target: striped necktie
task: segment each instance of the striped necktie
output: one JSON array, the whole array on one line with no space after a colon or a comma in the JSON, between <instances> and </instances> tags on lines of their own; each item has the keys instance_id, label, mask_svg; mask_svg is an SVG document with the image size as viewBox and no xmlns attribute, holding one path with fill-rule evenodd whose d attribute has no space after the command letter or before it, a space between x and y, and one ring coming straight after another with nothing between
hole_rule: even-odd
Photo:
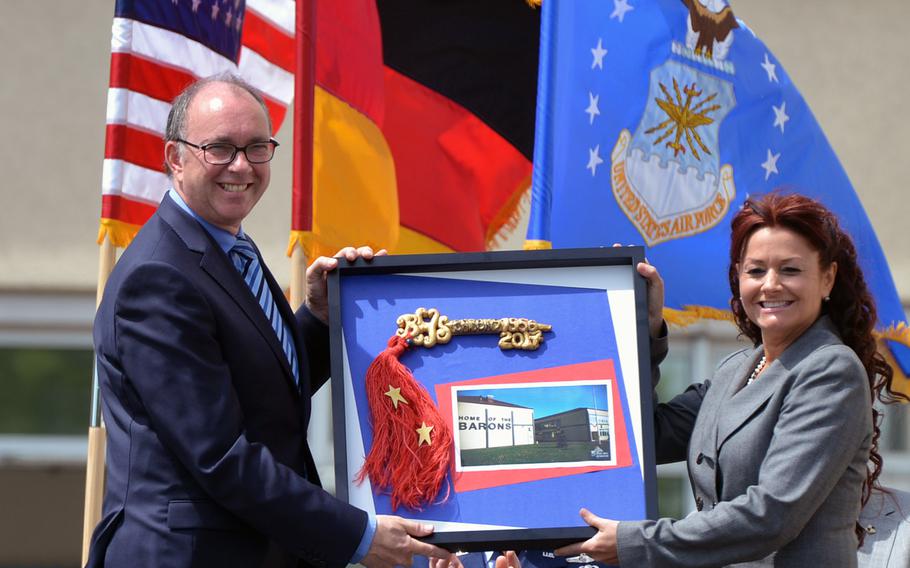
<instances>
[{"instance_id":1,"label":"striped necktie","mask_svg":"<svg viewBox=\"0 0 910 568\"><path fill-rule=\"evenodd\" d=\"M291 332L286 323L281 316L264 275L262 267L257 254L251 242L245 237L239 237L234 245L229 251L229 257L261 307L266 317L270 322L286 356L293 373L295 384L299 384L299 373L296 352Z\"/></svg>"}]
</instances>

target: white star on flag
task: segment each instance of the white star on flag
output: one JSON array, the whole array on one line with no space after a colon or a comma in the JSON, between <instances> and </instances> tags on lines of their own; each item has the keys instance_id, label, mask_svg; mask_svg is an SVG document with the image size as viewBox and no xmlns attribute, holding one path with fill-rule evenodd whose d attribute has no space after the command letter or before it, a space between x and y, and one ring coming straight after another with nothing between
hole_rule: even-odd
<instances>
[{"instance_id":1,"label":"white star on flag","mask_svg":"<svg viewBox=\"0 0 910 568\"><path fill-rule=\"evenodd\" d=\"M776 65L770 61L767 52L764 56L764 61L761 65L767 73L769 82L779 82L776 73Z\"/></svg>"},{"instance_id":2,"label":"white star on flag","mask_svg":"<svg viewBox=\"0 0 910 568\"><path fill-rule=\"evenodd\" d=\"M586 168L591 170L592 176L593 178L596 173L596 169L598 165L603 163L603 160L599 156L599 144L592 149L589 149L589 160Z\"/></svg>"},{"instance_id":3,"label":"white star on flag","mask_svg":"<svg viewBox=\"0 0 910 568\"><path fill-rule=\"evenodd\" d=\"M791 119L786 113L786 103L785 101L781 103L780 107L772 106L775 116L774 122L773 126L780 128L781 133L784 133L785 123Z\"/></svg>"},{"instance_id":4,"label":"white star on flag","mask_svg":"<svg viewBox=\"0 0 910 568\"><path fill-rule=\"evenodd\" d=\"M614 0L614 9L610 17L610 19L616 18L622 23L626 13L634 9L634 7L629 5L627 0Z\"/></svg>"},{"instance_id":5,"label":"white star on flag","mask_svg":"<svg viewBox=\"0 0 910 568\"><path fill-rule=\"evenodd\" d=\"M780 157L781 153L773 154L769 148L767 151L767 158L765 162L761 165L765 172L765 180L767 181L772 173L779 174L777 167L777 161Z\"/></svg>"},{"instance_id":6,"label":"white star on flag","mask_svg":"<svg viewBox=\"0 0 910 568\"><path fill-rule=\"evenodd\" d=\"M201 0L192 0L192 9L193 13L197 13Z\"/></svg>"},{"instance_id":7,"label":"white star on flag","mask_svg":"<svg viewBox=\"0 0 910 568\"><path fill-rule=\"evenodd\" d=\"M211 15L211 19L214 20L216 19L219 11L219 7L217 3L218 2L215 2L212 7Z\"/></svg>"},{"instance_id":8,"label":"white star on flag","mask_svg":"<svg viewBox=\"0 0 910 568\"><path fill-rule=\"evenodd\" d=\"M599 115L600 113L598 106L599 95L596 96L589 92L589 105L585 112L589 114L590 119L589 124L593 124L595 116Z\"/></svg>"},{"instance_id":9,"label":"white star on flag","mask_svg":"<svg viewBox=\"0 0 910 568\"><path fill-rule=\"evenodd\" d=\"M225 23L227 27L230 27L232 18L232 12L230 8L229 8L225 15Z\"/></svg>"},{"instance_id":10,"label":"white star on flag","mask_svg":"<svg viewBox=\"0 0 910 568\"><path fill-rule=\"evenodd\" d=\"M592 70L596 67L603 69L603 57L607 54L607 50L603 48L602 43L602 39L599 37L598 42L596 47L591 49L593 57L591 68Z\"/></svg>"}]
</instances>

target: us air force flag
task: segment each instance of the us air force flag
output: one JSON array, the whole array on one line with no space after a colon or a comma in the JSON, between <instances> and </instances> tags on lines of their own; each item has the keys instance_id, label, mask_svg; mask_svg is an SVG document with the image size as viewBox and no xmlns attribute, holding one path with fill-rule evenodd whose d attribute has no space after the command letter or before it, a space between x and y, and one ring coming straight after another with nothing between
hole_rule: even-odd
<instances>
[{"instance_id":1,"label":"us air force flag","mask_svg":"<svg viewBox=\"0 0 910 568\"><path fill-rule=\"evenodd\" d=\"M614 242L648 245L648 258L659 268L667 283L667 318L680 324L696 317L729 318L730 293L726 276L730 218L749 195L781 188L813 196L835 211L856 242L860 260L878 304L881 330L903 323L903 313L884 255L862 206L838 160L806 104L775 57L723 0L577 0L543 2L531 215L526 248L608 246ZM890 343L906 375L910 367L910 349ZM892 327L890 337L900 337L910 346L910 330Z\"/></svg>"}]
</instances>

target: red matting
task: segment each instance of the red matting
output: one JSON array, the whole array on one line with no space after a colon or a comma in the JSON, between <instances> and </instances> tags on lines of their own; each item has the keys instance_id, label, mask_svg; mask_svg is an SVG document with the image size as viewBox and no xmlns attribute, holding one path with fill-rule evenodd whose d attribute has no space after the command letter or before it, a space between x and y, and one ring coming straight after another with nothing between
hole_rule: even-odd
<instances>
[{"instance_id":1,"label":"red matting","mask_svg":"<svg viewBox=\"0 0 910 568\"><path fill-rule=\"evenodd\" d=\"M541 468L523 468L518 463L514 468L473 472L451 472L456 493L526 482L631 466L632 461L625 419L612 359L592 362L568 365L518 373L479 378L456 382L437 384L435 390L439 409L443 416L452 417L452 387L464 387L503 384L582 381L587 380L611 380L612 388L614 428L617 458L615 465ZM455 464L454 447L450 463ZM453 433L458 431L453 424Z\"/></svg>"}]
</instances>

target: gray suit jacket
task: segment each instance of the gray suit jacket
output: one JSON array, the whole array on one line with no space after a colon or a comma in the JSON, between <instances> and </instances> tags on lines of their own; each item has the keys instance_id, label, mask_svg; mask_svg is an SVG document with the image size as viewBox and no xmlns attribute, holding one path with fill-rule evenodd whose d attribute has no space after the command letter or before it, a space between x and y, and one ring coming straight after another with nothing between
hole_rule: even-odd
<instances>
[{"instance_id":1,"label":"gray suit jacket","mask_svg":"<svg viewBox=\"0 0 910 568\"><path fill-rule=\"evenodd\" d=\"M875 531L866 535L863 544L858 553L858 564L860 568L905 568L910 565L910 492L893 489L888 489L888 493L874 491L860 515L860 523L865 527L872 527Z\"/></svg>"},{"instance_id":2,"label":"gray suit jacket","mask_svg":"<svg viewBox=\"0 0 910 568\"><path fill-rule=\"evenodd\" d=\"M723 566L738 563L768 566L856 566L857 541L853 530L860 511L860 494L871 442L872 421L866 372L853 351L843 345L828 318L823 316L762 373L761 378L746 388L745 382L761 355L762 348L737 352L722 361L711 381L691 387L668 403L657 405L655 412L656 449L659 462L686 458L698 510L682 520L620 522L618 532L618 549L621 566Z\"/></svg>"}]
</instances>

